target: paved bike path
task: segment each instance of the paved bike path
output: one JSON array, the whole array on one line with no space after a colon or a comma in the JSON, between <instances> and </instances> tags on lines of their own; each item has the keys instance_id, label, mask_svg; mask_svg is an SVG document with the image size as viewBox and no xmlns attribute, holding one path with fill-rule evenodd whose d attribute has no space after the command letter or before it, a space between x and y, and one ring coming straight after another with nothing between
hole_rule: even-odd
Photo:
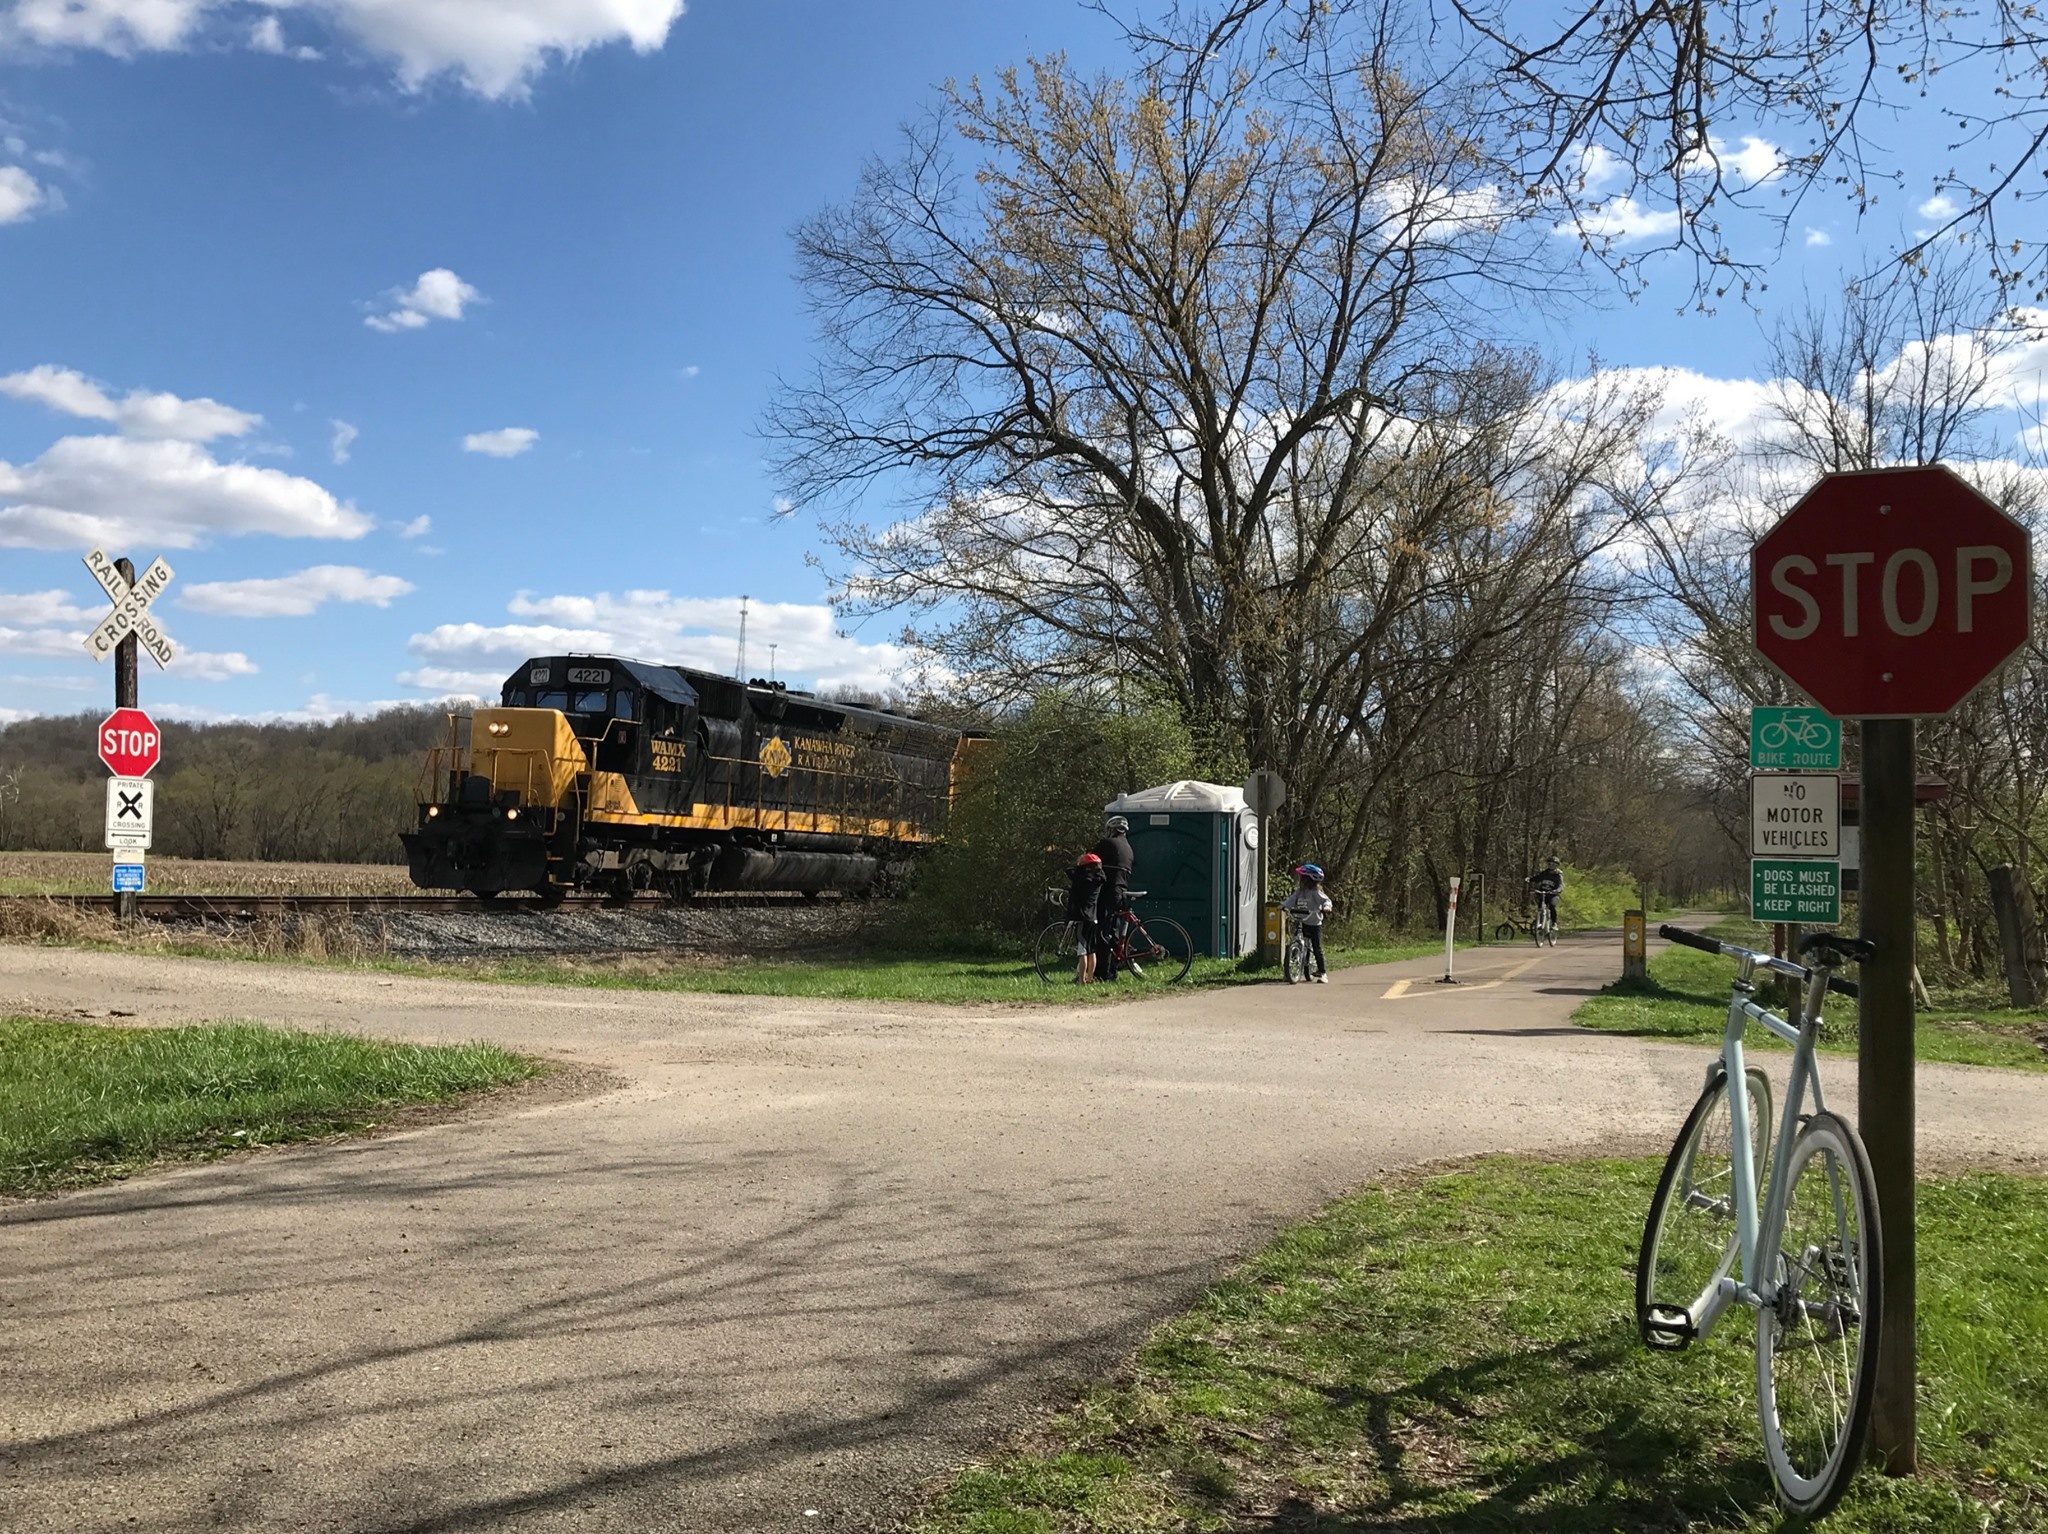
<instances>
[{"instance_id":1,"label":"paved bike path","mask_svg":"<svg viewBox=\"0 0 2048 1534\"><path fill-rule=\"evenodd\" d=\"M483 985L0 946L0 1010L118 1009L154 1022L229 1015L429 1041L485 1037L615 1072L615 1090L367 1141L257 1155L0 1211L0 1530L757 1530L885 1527L920 1479L943 1471L1125 1354L1144 1328L1285 1222L1383 1170L1478 1151L1543 1151L1670 1135L1695 1091L1708 1052L1584 1033L1564 1020L1617 967L1616 943L1568 940L1556 950L1504 949L1459 958L1464 987L1433 986L1440 959L1340 972L1330 985L1198 991L1113 1008L971 1010ZM2048 1162L2048 1078L1923 1067L1923 1142L1948 1157L2004 1152ZM1825 1064L1831 1089L1853 1084L1852 1065Z\"/></svg>"}]
</instances>

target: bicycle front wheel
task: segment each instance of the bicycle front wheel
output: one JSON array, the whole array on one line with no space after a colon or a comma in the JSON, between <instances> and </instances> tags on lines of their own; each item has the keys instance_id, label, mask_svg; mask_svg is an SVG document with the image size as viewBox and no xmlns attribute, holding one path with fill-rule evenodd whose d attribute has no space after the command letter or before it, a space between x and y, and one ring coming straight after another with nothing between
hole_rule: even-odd
<instances>
[{"instance_id":1,"label":"bicycle front wheel","mask_svg":"<svg viewBox=\"0 0 2048 1534\"><path fill-rule=\"evenodd\" d=\"M1515 923L1511 921L1504 921L1497 924L1493 934L1496 940L1505 942L1514 940L1518 935L1518 929Z\"/></svg>"},{"instance_id":2,"label":"bicycle front wheel","mask_svg":"<svg viewBox=\"0 0 2048 1534\"><path fill-rule=\"evenodd\" d=\"M1308 979L1308 969L1309 955L1306 943L1298 937L1288 943L1283 960L1283 971L1286 982L1290 984L1300 983Z\"/></svg>"},{"instance_id":3,"label":"bicycle front wheel","mask_svg":"<svg viewBox=\"0 0 2048 1534\"><path fill-rule=\"evenodd\" d=\"M1150 984L1172 984L1184 978L1191 967L1193 951L1190 936L1179 923L1167 918L1149 918L1133 923L1129 937L1129 971L1135 977Z\"/></svg>"},{"instance_id":4,"label":"bicycle front wheel","mask_svg":"<svg viewBox=\"0 0 2048 1534\"><path fill-rule=\"evenodd\" d=\"M1834 1506L1858 1466L1871 1409L1881 1312L1882 1249L1874 1182L1865 1149L1853 1129L1837 1115L1823 1112L1812 1116L1793 1145L1787 1181L1782 1232L1774 1268L1775 1298L1759 1309L1756 1361L1759 1414L1767 1460L1783 1504L1802 1518L1818 1518Z\"/></svg>"},{"instance_id":5,"label":"bicycle front wheel","mask_svg":"<svg viewBox=\"0 0 2048 1534\"><path fill-rule=\"evenodd\" d=\"M1076 923L1070 921L1050 924L1039 935L1035 951L1035 965L1040 979L1047 983L1074 978L1078 961L1078 929Z\"/></svg>"},{"instance_id":6,"label":"bicycle front wheel","mask_svg":"<svg viewBox=\"0 0 2048 1534\"><path fill-rule=\"evenodd\" d=\"M1721 1280L1735 1273L1740 1253L1735 1195L1734 1131L1725 1070L1718 1066L1681 1130L1664 1167L1645 1226L1638 1258L1636 1300L1639 1331L1650 1346L1679 1347L1692 1340L1700 1310ZM1753 1172L1760 1169L1771 1134L1771 1087L1762 1070L1746 1069L1749 1122L1748 1153ZM1761 1194L1760 1172L1754 1185Z\"/></svg>"}]
</instances>

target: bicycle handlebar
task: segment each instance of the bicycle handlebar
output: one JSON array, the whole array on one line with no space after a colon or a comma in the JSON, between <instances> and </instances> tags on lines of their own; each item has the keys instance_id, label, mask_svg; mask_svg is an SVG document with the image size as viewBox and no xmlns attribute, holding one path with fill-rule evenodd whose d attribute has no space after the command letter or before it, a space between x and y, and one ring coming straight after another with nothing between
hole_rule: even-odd
<instances>
[{"instance_id":1,"label":"bicycle handlebar","mask_svg":"<svg viewBox=\"0 0 2048 1534\"><path fill-rule=\"evenodd\" d=\"M1811 972L1806 966L1710 938L1664 923L1658 930L1660 936L1672 942L1712 954L1749 959L1758 966L1801 980L1809 978ZM1859 940L1842 940L1821 946L1850 958L1867 956L1868 945ZM1829 974L1828 991L1854 998L1860 995L1858 984ZM1852 942L1860 950L1851 954L1849 946Z\"/></svg>"}]
</instances>

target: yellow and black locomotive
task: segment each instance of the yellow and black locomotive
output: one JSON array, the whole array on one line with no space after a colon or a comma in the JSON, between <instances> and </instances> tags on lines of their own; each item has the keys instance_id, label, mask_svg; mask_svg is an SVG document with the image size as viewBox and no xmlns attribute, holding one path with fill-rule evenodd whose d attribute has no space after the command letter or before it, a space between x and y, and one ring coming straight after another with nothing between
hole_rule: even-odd
<instances>
[{"instance_id":1,"label":"yellow and black locomotive","mask_svg":"<svg viewBox=\"0 0 2048 1534\"><path fill-rule=\"evenodd\" d=\"M976 741L960 732L881 709L830 703L782 686L611 657L577 655L529 659L505 681L500 705L452 716L450 741L429 754L415 829L403 835L413 882L422 888L467 890L488 898L512 890L557 897L575 889L597 889L622 897L653 888L680 899L701 891L873 892L943 831L958 772Z\"/></svg>"}]
</instances>

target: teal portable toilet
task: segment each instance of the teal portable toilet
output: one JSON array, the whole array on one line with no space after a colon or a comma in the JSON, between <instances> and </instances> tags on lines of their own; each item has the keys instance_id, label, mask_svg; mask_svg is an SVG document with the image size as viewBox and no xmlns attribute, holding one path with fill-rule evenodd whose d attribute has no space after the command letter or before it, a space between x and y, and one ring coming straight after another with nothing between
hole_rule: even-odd
<instances>
[{"instance_id":1,"label":"teal portable toilet","mask_svg":"<svg viewBox=\"0 0 2048 1534\"><path fill-rule=\"evenodd\" d=\"M1105 814L1122 814L1130 823L1128 836L1133 852L1132 888L1148 892L1137 904L1140 914L1172 917L1188 930L1198 956L1237 957L1253 952L1258 942L1258 827L1239 787L1182 780L1169 785L1122 794L1105 806Z\"/></svg>"}]
</instances>

